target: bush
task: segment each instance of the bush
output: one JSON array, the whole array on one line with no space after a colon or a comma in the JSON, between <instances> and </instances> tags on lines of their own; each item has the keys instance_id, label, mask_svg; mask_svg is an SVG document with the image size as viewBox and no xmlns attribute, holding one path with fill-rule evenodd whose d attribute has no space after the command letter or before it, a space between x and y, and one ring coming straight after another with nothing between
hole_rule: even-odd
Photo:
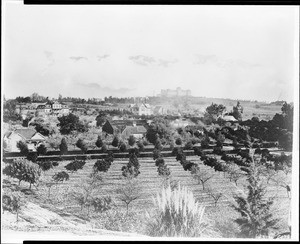
<instances>
[{"instance_id":1,"label":"bush","mask_svg":"<svg viewBox=\"0 0 300 244\"><path fill-rule=\"evenodd\" d=\"M59 172L54 175L53 175L52 179L56 182L61 182L69 180L69 174L64 171L60 171L62 172Z\"/></svg>"},{"instance_id":2,"label":"bush","mask_svg":"<svg viewBox=\"0 0 300 244\"><path fill-rule=\"evenodd\" d=\"M163 148L162 144L160 139L157 139L155 143L155 149L160 150L164 149Z\"/></svg>"},{"instance_id":3,"label":"bush","mask_svg":"<svg viewBox=\"0 0 300 244\"><path fill-rule=\"evenodd\" d=\"M165 163L164 159L161 157L159 158L157 158L155 162L155 164L158 168L159 165L164 165Z\"/></svg>"},{"instance_id":4,"label":"bush","mask_svg":"<svg viewBox=\"0 0 300 244\"><path fill-rule=\"evenodd\" d=\"M158 170L157 170L159 175L161 176L165 176L166 177L170 175L171 173L169 168L164 164L158 164Z\"/></svg>"},{"instance_id":5,"label":"bush","mask_svg":"<svg viewBox=\"0 0 300 244\"><path fill-rule=\"evenodd\" d=\"M97 160L94 165L93 168L94 170L102 172L107 172L111 165L111 162L108 160Z\"/></svg>"},{"instance_id":6,"label":"bush","mask_svg":"<svg viewBox=\"0 0 300 244\"><path fill-rule=\"evenodd\" d=\"M86 162L83 160L79 160L75 159L75 160L71 162L65 166L66 169L72 172L76 172L77 170L82 169Z\"/></svg>"},{"instance_id":7,"label":"bush","mask_svg":"<svg viewBox=\"0 0 300 244\"><path fill-rule=\"evenodd\" d=\"M96 142L96 146L99 148L101 148L103 146L103 142L100 135L99 135Z\"/></svg>"},{"instance_id":8,"label":"bush","mask_svg":"<svg viewBox=\"0 0 300 244\"><path fill-rule=\"evenodd\" d=\"M193 149L193 145L192 141L189 141L185 144L184 149L189 150Z\"/></svg>"},{"instance_id":9,"label":"bush","mask_svg":"<svg viewBox=\"0 0 300 244\"><path fill-rule=\"evenodd\" d=\"M27 155L29 152L28 146L27 146L26 142L20 141L18 142L17 143L17 147L19 148L22 155L27 156Z\"/></svg>"},{"instance_id":10,"label":"bush","mask_svg":"<svg viewBox=\"0 0 300 244\"><path fill-rule=\"evenodd\" d=\"M87 143L85 143L82 139L78 139L77 143L76 141L76 146L82 150L82 153L86 153L88 149Z\"/></svg>"},{"instance_id":11,"label":"bush","mask_svg":"<svg viewBox=\"0 0 300 244\"><path fill-rule=\"evenodd\" d=\"M125 152L127 149L127 147L125 143L123 142L121 142L120 145L119 149L121 152Z\"/></svg>"},{"instance_id":12,"label":"bush","mask_svg":"<svg viewBox=\"0 0 300 244\"><path fill-rule=\"evenodd\" d=\"M108 151L107 146L104 142L101 148L101 151L105 153L106 152Z\"/></svg>"},{"instance_id":13,"label":"bush","mask_svg":"<svg viewBox=\"0 0 300 244\"><path fill-rule=\"evenodd\" d=\"M138 141L137 144L138 147L140 152L144 151L144 145L142 141Z\"/></svg>"},{"instance_id":14,"label":"bush","mask_svg":"<svg viewBox=\"0 0 300 244\"><path fill-rule=\"evenodd\" d=\"M133 135L129 135L131 136L128 138L128 143L131 147L132 146L135 144L136 140L134 136Z\"/></svg>"},{"instance_id":15,"label":"bush","mask_svg":"<svg viewBox=\"0 0 300 244\"><path fill-rule=\"evenodd\" d=\"M38 165L31 162L27 160L22 159L18 159L16 160L15 160L4 168L3 173L13 178L15 178L19 180L19 186L21 181L24 181L30 183L30 188L31 190L31 185L37 183L41 174L41 171Z\"/></svg>"},{"instance_id":16,"label":"bush","mask_svg":"<svg viewBox=\"0 0 300 244\"><path fill-rule=\"evenodd\" d=\"M182 145L182 139L181 138L177 138L175 141L176 145Z\"/></svg>"},{"instance_id":17,"label":"bush","mask_svg":"<svg viewBox=\"0 0 300 244\"><path fill-rule=\"evenodd\" d=\"M157 209L157 214L153 217L148 216L147 234L151 236L186 237L191 237L202 236L203 231L206 225L203 220L203 216L205 208L197 202L196 202L192 192L188 191L186 187L181 187L180 184L176 188L172 190L170 186L162 189L161 194L157 195L157 197L153 199L154 204Z\"/></svg>"},{"instance_id":18,"label":"bush","mask_svg":"<svg viewBox=\"0 0 300 244\"><path fill-rule=\"evenodd\" d=\"M154 149L153 152L153 159L155 160L161 157L162 157L161 151L157 149Z\"/></svg>"},{"instance_id":19,"label":"bush","mask_svg":"<svg viewBox=\"0 0 300 244\"><path fill-rule=\"evenodd\" d=\"M105 197L101 198L98 197L94 198L93 199L91 203L94 208L95 212L101 212L101 213L105 211L110 210L112 206L112 200L110 196L109 197Z\"/></svg>"},{"instance_id":20,"label":"bush","mask_svg":"<svg viewBox=\"0 0 300 244\"><path fill-rule=\"evenodd\" d=\"M38 157L37 152L29 152L27 155L26 159L35 163L36 162Z\"/></svg>"},{"instance_id":21,"label":"bush","mask_svg":"<svg viewBox=\"0 0 300 244\"><path fill-rule=\"evenodd\" d=\"M46 155L47 151L47 149L45 145L44 144L40 144L42 145L38 146L37 151L38 155Z\"/></svg>"},{"instance_id":22,"label":"bush","mask_svg":"<svg viewBox=\"0 0 300 244\"><path fill-rule=\"evenodd\" d=\"M54 166L52 162L47 160L48 161L42 161L38 163L38 164L42 171L46 171L50 170Z\"/></svg>"}]
</instances>

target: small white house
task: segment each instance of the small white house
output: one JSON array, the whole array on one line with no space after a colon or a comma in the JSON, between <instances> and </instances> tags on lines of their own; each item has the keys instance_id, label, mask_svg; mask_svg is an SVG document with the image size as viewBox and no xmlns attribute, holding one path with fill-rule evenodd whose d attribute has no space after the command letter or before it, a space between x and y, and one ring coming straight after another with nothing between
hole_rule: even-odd
<instances>
[{"instance_id":1,"label":"small white house","mask_svg":"<svg viewBox=\"0 0 300 244\"><path fill-rule=\"evenodd\" d=\"M9 132L4 135L5 148L4 149L9 152L18 152L20 151L18 147L17 148L17 143L20 141L26 142L30 150L35 151L38 146L46 140L44 136L34 130L34 129L27 128L25 129L17 129L14 131Z\"/></svg>"}]
</instances>

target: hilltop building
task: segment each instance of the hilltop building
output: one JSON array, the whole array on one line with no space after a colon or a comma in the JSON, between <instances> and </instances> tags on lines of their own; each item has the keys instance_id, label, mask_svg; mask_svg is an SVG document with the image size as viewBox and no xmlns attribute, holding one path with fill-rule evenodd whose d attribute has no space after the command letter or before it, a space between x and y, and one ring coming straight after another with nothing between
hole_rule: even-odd
<instances>
[{"instance_id":1,"label":"hilltop building","mask_svg":"<svg viewBox=\"0 0 300 244\"><path fill-rule=\"evenodd\" d=\"M161 90L161 92L160 96L165 97L178 97L187 96L191 96L191 90L183 90L179 87L177 87L176 90L167 89L165 90Z\"/></svg>"}]
</instances>

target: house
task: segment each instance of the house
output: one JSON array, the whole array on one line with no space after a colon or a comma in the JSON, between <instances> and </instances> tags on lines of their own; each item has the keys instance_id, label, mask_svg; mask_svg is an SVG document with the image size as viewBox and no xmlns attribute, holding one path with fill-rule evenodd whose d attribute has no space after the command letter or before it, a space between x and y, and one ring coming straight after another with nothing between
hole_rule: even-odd
<instances>
[{"instance_id":1,"label":"house","mask_svg":"<svg viewBox=\"0 0 300 244\"><path fill-rule=\"evenodd\" d=\"M11 152L18 152L20 151L18 147L17 148L17 144L19 141L23 141L27 143L29 149L33 151L35 151L38 146L46 140L44 136L37 132L33 129L27 128L23 128L25 129L17 129L13 131L9 132L7 132L4 136L4 141L6 145L6 146L5 150Z\"/></svg>"},{"instance_id":2,"label":"house","mask_svg":"<svg viewBox=\"0 0 300 244\"><path fill-rule=\"evenodd\" d=\"M156 115L161 115L166 114L166 109L165 111L164 107L160 106L155 106L153 110L153 114Z\"/></svg>"},{"instance_id":3,"label":"house","mask_svg":"<svg viewBox=\"0 0 300 244\"><path fill-rule=\"evenodd\" d=\"M175 120L170 122L170 125L175 128L177 128L189 126L195 125L196 124L190 121L191 120L179 119L175 119Z\"/></svg>"},{"instance_id":4,"label":"house","mask_svg":"<svg viewBox=\"0 0 300 244\"><path fill-rule=\"evenodd\" d=\"M224 121L229 122L237 122L237 120L231 115L225 115L221 117Z\"/></svg>"},{"instance_id":5,"label":"house","mask_svg":"<svg viewBox=\"0 0 300 244\"><path fill-rule=\"evenodd\" d=\"M137 114L141 116L142 115L152 115L152 110L150 105L146 103L143 103L139 104L131 104L129 107L132 113L133 113Z\"/></svg>"},{"instance_id":6,"label":"house","mask_svg":"<svg viewBox=\"0 0 300 244\"><path fill-rule=\"evenodd\" d=\"M140 125L135 125L131 126L126 126L122 132L121 133L121 137L125 139L129 138L131 135L135 137L137 139L143 138L145 135L147 131L147 130L144 126Z\"/></svg>"},{"instance_id":7,"label":"house","mask_svg":"<svg viewBox=\"0 0 300 244\"><path fill-rule=\"evenodd\" d=\"M39 115L43 115L50 114L52 112L52 108L50 104L47 104L43 105L38 105L37 110L37 111Z\"/></svg>"},{"instance_id":8,"label":"house","mask_svg":"<svg viewBox=\"0 0 300 244\"><path fill-rule=\"evenodd\" d=\"M146 120L106 120L106 121L102 127L102 131L108 133L106 134L111 134L113 135L118 133L122 133L127 126L142 126L147 129L148 125Z\"/></svg>"}]
</instances>

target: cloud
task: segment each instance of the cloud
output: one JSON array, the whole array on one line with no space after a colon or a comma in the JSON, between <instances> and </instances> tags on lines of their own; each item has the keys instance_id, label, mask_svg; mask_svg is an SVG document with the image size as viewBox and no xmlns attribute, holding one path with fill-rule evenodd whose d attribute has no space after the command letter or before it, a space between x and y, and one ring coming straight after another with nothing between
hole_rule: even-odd
<instances>
[{"instance_id":1,"label":"cloud","mask_svg":"<svg viewBox=\"0 0 300 244\"><path fill-rule=\"evenodd\" d=\"M100 61L109 57L111 55L104 54L106 55L100 56L98 54L97 59L99 61Z\"/></svg>"},{"instance_id":2,"label":"cloud","mask_svg":"<svg viewBox=\"0 0 300 244\"><path fill-rule=\"evenodd\" d=\"M82 60L87 60L87 58L82 56L71 56L73 57L68 57L71 59L76 62Z\"/></svg>"},{"instance_id":3,"label":"cloud","mask_svg":"<svg viewBox=\"0 0 300 244\"><path fill-rule=\"evenodd\" d=\"M179 61L176 60L178 59L170 60L160 59L156 59L152 57L142 55L138 55L136 56L131 56L128 58L134 62L134 63L145 66L151 66L149 65L160 66L167 67L170 65L168 64L173 64Z\"/></svg>"},{"instance_id":4,"label":"cloud","mask_svg":"<svg viewBox=\"0 0 300 244\"><path fill-rule=\"evenodd\" d=\"M245 69L252 68L260 67L262 65L258 64L248 63L248 62L238 59L237 60L233 59L224 59L220 58L215 55L202 55L196 54L196 61L194 61L194 64L199 64L204 65L206 64L211 65L215 65L221 68L227 68L240 67Z\"/></svg>"},{"instance_id":5,"label":"cloud","mask_svg":"<svg viewBox=\"0 0 300 244\"><path fill-rule=\"evenodd\" d=\"M178 60L177 59L171 60L167 60L159 59L158 61L158 65L161 66L167 67L170 65L168 64L173 64L178 62Z\"/></svg>"},{"instance_id":6,"label":"cloud","mask_svg":"<svg viewBox=\"0 0 300 244\"><path fill-rule=\"evenodd\" d=\"M105 86L102 86L97 83L87 83L77 82L76 85L86 88L91 89L95 91L100 91L103 93L113 95L123 95L130 92L134 91L136 89L124 88L125 87L117 88L113 88Z\"/></svg>"},{"instance_id":7,"label":"cloud","mask_svg":"<svg viewBox=\"0 0 300 244\"><path fill-rule=\"evenodd\" d=\"M53 53L49 51L44 51L44 53L48 61L48 66L50 66L54 65L55 61L55 59L53 57Z\"/></svg>"}]
</instances>

